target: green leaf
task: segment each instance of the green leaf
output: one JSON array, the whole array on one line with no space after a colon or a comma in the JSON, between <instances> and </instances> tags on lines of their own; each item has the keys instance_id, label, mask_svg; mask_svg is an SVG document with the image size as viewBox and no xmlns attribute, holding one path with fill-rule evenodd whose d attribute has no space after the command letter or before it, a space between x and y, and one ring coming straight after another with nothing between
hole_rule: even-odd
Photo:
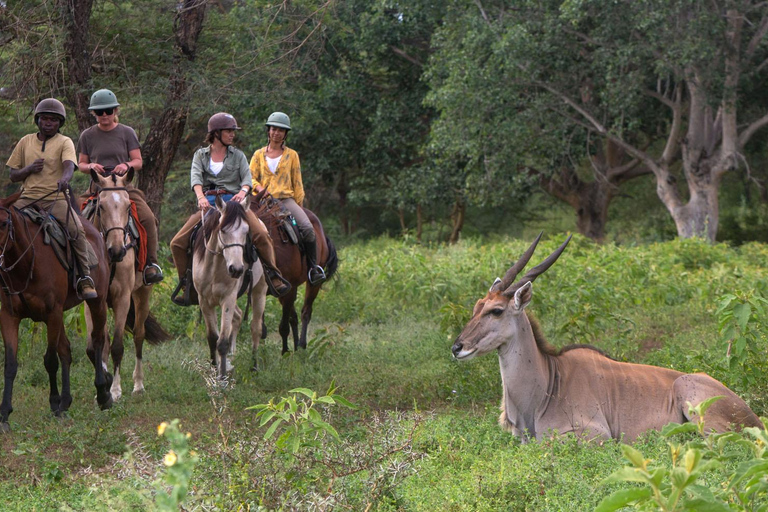
<instances>
[{"instance_id":1,"label":"green leaf","mask_svg":"<svg viewBox=\"0 0 768 512\"><path fill-rule=\"evenodd\" d=\"M742 303L735 306L733 312L734 316L742 331L743 332L746 328L748 322L752 312L752 306L746 303Z\"/></svg>"},{"instance_id":2,"label":"green leaf","mask_svg":"<svg viewBox=\"0 0 768 512\"><path fill-rule=\"evenodd\" d=\"M270 439L278 427L283 421L282 419L278 419L274 421L265 434L263 439L266 440Z\"/></svg>"},{"instance_id":3,"label":"green leaf","mask_svg":"<svg viewBox=\"0 0 768 512\"><path fill-rule=\"evenodd\" d=\"M719 501L711 501L698 498L693 499L688 499L683 501L683 510L693 512L731 512L731 509L726 504Z\"/></svg>"},{"instance_id":4,"label":"green leaf","mask_svg":"<svg viewBox=\"0 0 768 512\"><path fill-rule=\"evenodd\" d=\"M662 428L661 432L664 437L670 437L677 434L684 433L697 432L697 425L691 422L682 424L670 423L666 425Z\"/></svg>"},{"instance_id":5,"label":"green leaf","mask_svg":"<svg viewBox=\"0 0 768 512\"><path fill-rule=\"evenodd\" d=\"M276 415L276 411L265 411L261 418L261 420L259 424L259 428L263 426L268 422Z\"/></svg>"},{"instance_id":6,"label":"green leaf","mask_svg":"<svg viewBox=\"0 0 768 512\"><path fill-rule=\"evenodd\" d=\"M630 489L624 489L616 491L602 500L594 510L594 512L610 512L618 510L627 506L632 503L648 499L652 495L652 491L647 488L634 488Z\"/></svg>"},{"instance_id":7,"label":"green leaf","mask_svg":"<svg viewBox=\"0 0 768 512\"><path fill-rule=\"evenodd\" d=\"M604 485L610 483L633 481L643 483L648 483L648 478L641 470L630 467L624 467L617 470L602 481L600 485Z\"/></svg>"},{"instance_id":8,"label":"green leaf","mask_svg":"<svg viewBox=\"0 0 768 512\"><path fill-rule=\"evenodd\" d=\"M343 397L339 395L334 395L333 397L335 401L339 404L351 409L357 409L357 406Z\"/></svg>"},{"instance_id":9,"label":"green leaf","mask_svg":"<svg viewBox=\"0 0 768 512\"><path fill-rule=\"evenodd\" d=\"M335 404L335 403L334 399L329 396L321 396L323 397L319 397L314 401L321 403L331 404Z\"/></svg>"},{"instance_id":10,"label":"green leaf","mask_svg":"<svg viewBox=\"0 0 768 512\"><path fill-rule=\"evenodd\" d=\"M304 395L311 399L315 398L316 394L313 390L306 388L295 388L288 391L291 393L296 393Z\"/></svg>"},{"instance_id":11,"label":"green leaf","mask_svg":"<svg viewBox=\"0 0 768 512\"><path fill-rule=\"evenodd\" d=\"M625 444L621 444L621 450L625 458L631 461L635 467L644 469L646 464L645 459L641 452L630 446Z\"/></svg>"}]
</instances>

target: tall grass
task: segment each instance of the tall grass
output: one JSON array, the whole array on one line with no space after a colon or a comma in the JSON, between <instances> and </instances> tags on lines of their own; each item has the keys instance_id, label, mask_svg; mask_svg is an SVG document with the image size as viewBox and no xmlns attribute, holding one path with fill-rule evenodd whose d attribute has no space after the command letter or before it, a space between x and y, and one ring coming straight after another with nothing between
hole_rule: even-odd
<instances>
[{"instance_id":1,"label":"tall grass","mask_svg":"<svg viewBox=\"0 0 768 512\"><path fill-rule=\"evenodd\" d=\"M453 338L469 318L474 303L528 246L525 240L465 240L454 246L426 246L383 238L341 247L339 276L324 286L315 305L308 350L282 357L276 329L280 312L274 300L268 300L266 318L271 333L259 352L261 372L250 373L250 343L245 329L240 333L232 386L222 391L211 377L203 328L193 308L178 308L168 301L172 283L156 285L153 312L177 338L165 345L145 349L147 392L142 396L126 396L111 411L99 412L93 403L92 374L81 337L74 333L73 402L69 419L57 422L50 417L40 329L25 328L11 420L12 434L0 438L0 510L152 510L168 449L156 434L159 423L179 418L199 459L193 473L185 505L190 510L566 510L589 510L615 489L597 484L624 464L618 443L584 444L567 438L523 445L496 426L501 388L497 358L487 357L459 365L449 355ZM558 262L534 283L533 309L553 345L587 341L621 359L709 373L742 395L759 415L766 415L767 378L754 371L744 380L745 368L766 364L753 358L733 366L726 358L726 344L718 332L718 300L725 294L765 293L764 267L768 246L754 243L735 248L692 240L637 246L597 246L577 235ZM288 454L278 449L249 407L286 397L294 387L323 391L335 380L340 395L357 405L357 409L319 409L323 420L339 432L339 442L330 435L317 441L319 447ZM662 457L668 446L657 434L649 433L637 445L647 457ZM531 263L540 261L566 237L544 239ZM127 343L122 385L129 391L133 359L131 342ZM757 329L754 342L765 349L765 331Z\"/></svg>"}]
</instances>

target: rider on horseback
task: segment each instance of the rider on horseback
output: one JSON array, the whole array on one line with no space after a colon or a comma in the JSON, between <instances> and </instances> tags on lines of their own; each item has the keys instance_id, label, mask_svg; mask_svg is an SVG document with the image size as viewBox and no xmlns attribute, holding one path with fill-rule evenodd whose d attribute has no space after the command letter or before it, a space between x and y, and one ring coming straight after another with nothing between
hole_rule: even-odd
<instances>
[{"instance_id":1,"label":"rider on horseback","mask_svg":"<svg viewBox=\"0 0 768 512\"><path fill-rule=\"evenodd\" d=\"M281 112L273 112L265 123L269 145L256 151L250 162L253 187L257 193L267 189L274 198L279 199L283 206L288 209L296 221L308 262L308 279L310 284L316 285L326 281L325 270L317 264L316 232L302 207L305 195L303 187L299 157L297 152L285 146L288 131L291 129L289 116Z\"/></svg>"},{"instance_id":2,"label":"rider on horseback","mask_svg":"<svg viewBox=\"0 0 768 512\"><path fill-rule=\"evenodd\" d=\"M221 195L225 201L242 201L251 191L251 178L246 158L242 151L232 146L235 136L235 131L241 129L232 115L221 112L212 116L208 122L208 133L206 141L209 145L196 151L191 168L191 186L197 197L197 205L202 212L213 206L217 195ZM266 274L271 293L279 297L286 294L292 288L282 277L276 265L272 242L264 225L252 211L246 210L246 217L253 242ZM201 219L201 215L192 215L171 241L172 255L179 274L179 288L174 294L174 302L184 306L184 288L192 284L187 282L186 275L189 261L188 252L191 232Z\"/></svg>"},{"instance_id":3,"label":"rider on horseback","mask_svg":"<svg viewBox=\"0 0 768 512\"><path fill-rule=\"evenodd\" d=\"M143 163L139 141L133 128L118 122L118 117L120 104L113 92L107 89L100 89L91 95L89 109L96 118L97 124L88 128L81 133L78 144L80 172L90 175L92 169L104 176L109 171L119 175L124 175L132 169L136 172L141 170ZM158 236L156 218L147 203L143 191L131 185L126 185L129 196L136 208L138 219L146 233L147 263L143 271L143 280L145 285L155 284L163 280L162 271L157 262ZM84 203L96 192L92 184L88 192L80 197L80 204Z\"/></svg>"},{"instance_id":4,"label":"rider on horseback","mask_svg":"<svg viewBox=\"0 0 768 512\"><path fill-rule=\"evenodd\" d=\"M13 182L22 182L20 198L13 205L19 209L33 205L38 206L57 219L66 229L77 259L76 270L78 275L77 288L81 297L87 300L97 298L97 293L90 275L90 262L96 262L95 254L88 241L78 214L71 207L69 202L64 194L74 173L76 157L75 147L71 139L59 133L66 119L66 113L64 105L56 99L50 98L39 102L34 111L34 120L39 130L20 139L6 165L10 168L10 177Z\"/></svg>"}]
</instances>

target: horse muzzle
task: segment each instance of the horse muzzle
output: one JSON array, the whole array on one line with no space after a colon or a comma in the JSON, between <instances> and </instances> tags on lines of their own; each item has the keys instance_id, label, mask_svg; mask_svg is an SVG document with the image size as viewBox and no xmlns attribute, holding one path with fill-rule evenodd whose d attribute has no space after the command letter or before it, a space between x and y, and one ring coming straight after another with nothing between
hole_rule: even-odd
<instances>
[{"instance_id":1,"label":"horse muzzle","mask_svg":"<svg viewBox=\"0 0 768 512\"><path fill-rule=\"evenodd\" d=\"M120 262L124 259L126 252L125 247L118 247L120 248L113 247L109 247L108 252L111 262L116 263Z\"/></svg>"},{"instance_id":2,"label":"horse muzzle","mask_svg":"<svg viewBox=\"0 0 768 512\"><path fill-rule=\"evenodd\" d=\"M244 269L242 266L229 265L227 268L228 273L231 277L236 279L242 276Z\"/></svg>"}]
</instances>

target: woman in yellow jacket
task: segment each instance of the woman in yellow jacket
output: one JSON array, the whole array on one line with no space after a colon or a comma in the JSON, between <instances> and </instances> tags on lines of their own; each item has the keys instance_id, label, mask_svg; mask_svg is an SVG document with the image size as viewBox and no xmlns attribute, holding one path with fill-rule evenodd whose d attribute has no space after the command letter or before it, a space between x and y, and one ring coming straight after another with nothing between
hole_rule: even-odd
<instances>
[{"instance_id":1,"label":"woman in yellow jacket","mask_svg":"<svg viewBox=\"0 0 768 512\"><path fill-rule=\"evenodd\" d=\"M273 112L266 122L268 145L256 151L250 162L250 168L254 194L266 189L275 198L281 201L282 205L288 209L296 221L305 250L308 262L308 279L311 284L315 285L323 282L326 278L324 270L317 263L316 236L312 225L302 207L305 196L302 182L300 160L297 152L285 146L286 135L291 128L289 116L281 112Z\"/></svg>"}]
</instances>

